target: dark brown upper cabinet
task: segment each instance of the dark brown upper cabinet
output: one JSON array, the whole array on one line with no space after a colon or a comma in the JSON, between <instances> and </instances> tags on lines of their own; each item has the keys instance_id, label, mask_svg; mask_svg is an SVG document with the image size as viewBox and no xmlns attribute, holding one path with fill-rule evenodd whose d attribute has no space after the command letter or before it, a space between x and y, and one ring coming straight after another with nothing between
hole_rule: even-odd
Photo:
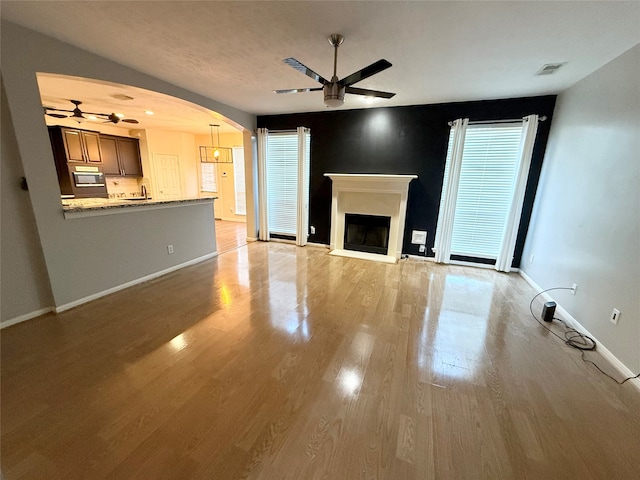
<instances>
[{"instance_id":1,"label":"dark brown upper cabinet","mask_svg":"<svg viewBox=\"0 0 640 480\"><path fill-rule=\"evenodd\" d=\"M143 177L139 145L139 141L134 138L100 134L100 145L102 153L104 174L110 176L120 176Z\"/></svg>"},{"instance_id":2,"label":"dark brown upper cabinet","mask_svg":"<svg viewBox=\"0 0 640 480\"><path fill-rule=\"evenodd\" d=\"M100 147L100 136L98 132L88 131L63 127L50 127L50 135L52 139L52 143L61 143L65 153L67 162L73 162L95 164L102 164L102 157Z\"/></svg>"}]
</instances>

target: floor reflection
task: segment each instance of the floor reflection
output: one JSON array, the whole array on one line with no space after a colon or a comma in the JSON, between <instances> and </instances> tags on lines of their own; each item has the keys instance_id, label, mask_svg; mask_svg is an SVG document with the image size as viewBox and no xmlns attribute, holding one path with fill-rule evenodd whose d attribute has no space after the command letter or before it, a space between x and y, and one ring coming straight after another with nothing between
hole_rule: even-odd
<instances>
[{"instance_id":1,"label":"floor reflection","mask_svg":"<svg viewBox=\"0 0 640 480\"><path fill-rule=\"evenodd\" d=\"M187 343L183 332L169 341L169 345L177 352L182 350L183 349L187 346Z\"/></svg>"},{"instance_id":2,"label":"floor reflection","mask_svg":"<svg viewBox=\"0 0 640 480\"><path fill-rule=\"evenodd\" d=\"M357 393L362 382L362 376L356 368L343 368L338 375L336 383L343 394L349 396L354 395Z\"/></svg>"},{"instance_id":3,"label":"floor reflection","mask_svg":"<svg viewBox=\"0 0 640 480\"><path fill-rule=\"evenodd\" d=\"M441 294L430 295L425 317L428 321L423 323L420 333L420 341L418 347L418 367L435 381L439 378L459 380L470 380L477 376L477 367L486 360L485 347L485 339L491 308L494 286L489 282L453 275L446 275L443 283L431 282L429 288L442 288ZM440 305L432 303L432 299L442 299Z\"/></svg>"},{"instance_id":4,"label":"floor reflection","mask_svg":"<svg viewBox=\"0 0 640 480\"><path fill-rule=\"evenodd\" d=\"M357 332L351 340L345 339L345 341L349 341L349 347L344 352L343 363L336 378L335 384L338 391L343 395L349 397L358 397L367 368L375 343L375 337L369 330L367 326L361 325L361 331Z\"/></svg>"},{"instance_id":5,"label":"floor reflection","mask_svg":"<svg viewBox=\"0 0 640 480\"><path fill-rule=\"evenodd\" d=\"M269 252L269 281L264 285L268 289L269 319L272 326L279 331L285 333L290 337L299 340L307 341L310 337L309 323L307 319L309 312L307 301L307 271L306 267L307 259L305 255L296 255L296 261L297 267L295 271L280 268L282 262L290 260L288 255L284 256L279 252Z\"/></svg>"}]
</instances>

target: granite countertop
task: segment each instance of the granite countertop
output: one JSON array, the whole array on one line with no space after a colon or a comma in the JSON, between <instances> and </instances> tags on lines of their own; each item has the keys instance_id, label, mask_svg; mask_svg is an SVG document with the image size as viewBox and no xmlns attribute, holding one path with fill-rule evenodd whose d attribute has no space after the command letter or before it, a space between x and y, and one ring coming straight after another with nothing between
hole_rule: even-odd
<instances>
[{"instance_id":1,"label":"granite countertop","mask_svg":"<svg viewBox=\"0 0 640 480\"><path fill-rule=\"evenodd\" d=\"M126 209L140 207L149 207L178 206L182 204L211 202L219 197L205 197L164 200L148 199L137 197L132 199L120 198L110 198L62 199L63 212L66 214L98 212L119 209Z\"/></svg>"}]
</instances>

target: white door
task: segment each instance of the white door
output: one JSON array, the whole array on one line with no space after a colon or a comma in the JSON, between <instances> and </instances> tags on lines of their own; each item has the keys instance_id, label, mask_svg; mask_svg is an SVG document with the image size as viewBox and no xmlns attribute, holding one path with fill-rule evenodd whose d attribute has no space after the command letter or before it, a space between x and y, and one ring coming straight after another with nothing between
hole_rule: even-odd
<instances>
[{"instance_id":1,"label":"white door","mask_svg":"<svg viewBox=\"0 0 640 480\"><path fill-rule=\"evenodd\" d=\"M154 164L154 169L156 180L156 197L161 200L176 199L182 198L179 164L179 158L177 155L163 154L153 154Z\"/></svg>"}]
</instances>

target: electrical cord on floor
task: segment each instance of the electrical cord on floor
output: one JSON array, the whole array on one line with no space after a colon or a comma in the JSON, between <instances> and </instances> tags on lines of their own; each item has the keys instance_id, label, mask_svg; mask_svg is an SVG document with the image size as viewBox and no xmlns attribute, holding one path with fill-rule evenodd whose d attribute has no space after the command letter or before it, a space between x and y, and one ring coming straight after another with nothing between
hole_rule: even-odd
<instances>
[{"instance_id":1,"label":"electrical cord on floor","mask_svg":"<svg viewBox=\"0 0 640 480\"><path fill-rule=\"evenodd\" d=\"M592 351L596 350L597 345L595 340L587 335L578 332L575 328L571 327L562 319L556 317L552 318L561 322L564 326L566 330L563 338L548 327L537 318L532 307L536 298L544 293L554 290L572 290L572 287L554 287L541 291L532 298L529 306L532 317L544 328L566 344L581 351L581 357L584 362L589 363L596 367L600 372L612 380L621 385L629 380L639 378L640 374L626 378L620 381L603 371L597 364L585 357L585 351Z\"/></svg>"}]
</instances>

